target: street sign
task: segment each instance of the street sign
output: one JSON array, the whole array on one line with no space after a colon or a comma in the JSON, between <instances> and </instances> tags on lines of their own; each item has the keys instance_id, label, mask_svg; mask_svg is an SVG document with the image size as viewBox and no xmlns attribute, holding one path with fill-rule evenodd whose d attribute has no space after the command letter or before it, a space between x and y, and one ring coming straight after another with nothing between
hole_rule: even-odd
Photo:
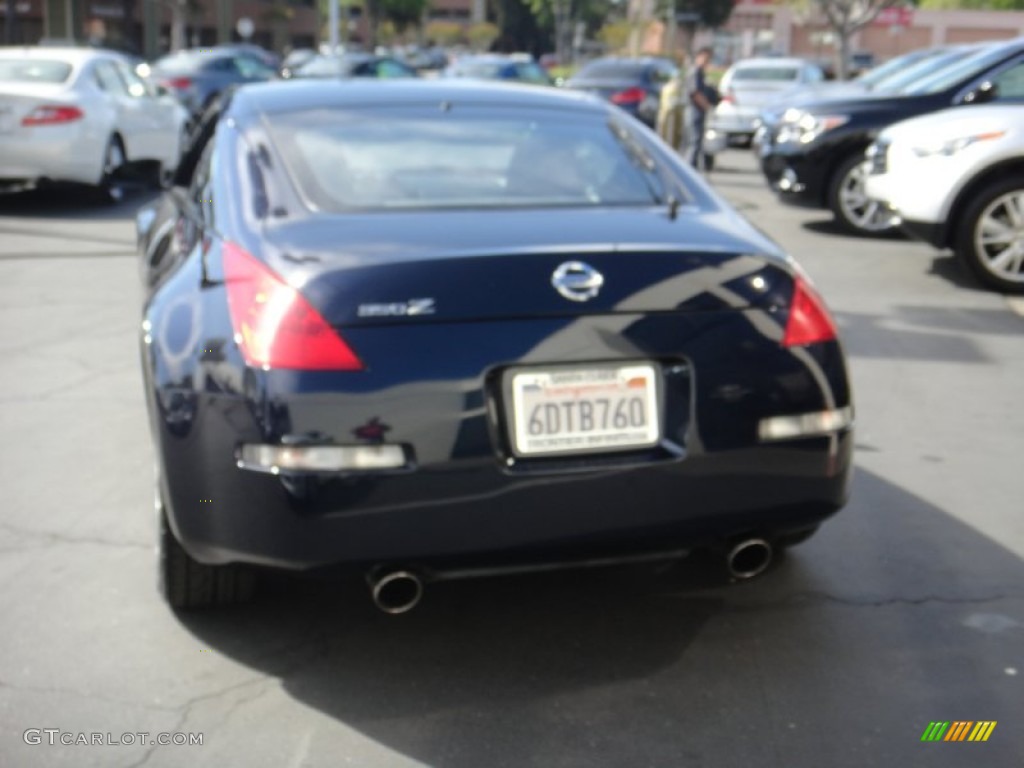
<instances>
[{"instance_id":1,"label":"street sign","mask_svg":"<svg viewBox=\"0 0 1024 768\"><path fill-rule=\"evenodd\" d=\"M913 23L913 8L907 7L891 7L881 10L872 23L879 26L891 26L910 27Z\"/></svg>"},{"instance_id":2,"label":"street sign","mask_svg":"<svg viewBox=\"0 0 1024 768\"><path fill-rule=\"evenodd\" d=\"M255 25L251 18L247 17L240 17L236 24L236 30L240 37L247 40L254 34L255 29Z\"/></svg>"}]
</instances>

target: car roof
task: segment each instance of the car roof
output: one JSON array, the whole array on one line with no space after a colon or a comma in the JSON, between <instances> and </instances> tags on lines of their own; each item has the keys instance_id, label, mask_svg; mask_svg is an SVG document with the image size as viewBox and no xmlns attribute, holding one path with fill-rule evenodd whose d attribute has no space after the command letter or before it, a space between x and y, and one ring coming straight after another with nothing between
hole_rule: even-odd
<instances>
[{"instance_id":1,"label":"car roof","mask_svg":"<svg viewBox=\"0 0 1024 768\"><path fill-rule=\"evenodd\" d=\"M737 69L759 67L767 67L790 66L797 67L813 63L806 59L794 57L761 57L759 58L751 58L745 59L735 62L732 66Z\"/></svg>"},{"instance_id":2,"label":"car roof","mask_svg":"<svg viewBox=\"0 0 1024 768\"><path fill-rule=\"evenodd\" d=\"M0 47L0 57L7 58L33 58L62 60L76 67L80 66L92 59L99 57L107 58L126 59L125 55L119 52L102 48L59 46L24 46L20 47Z\"/></svg>"},{"instance_id":3,"label":"car roof","mask_svg":"<svg viewBox=\"0 0 1024 768\"><path fill-rule=\"evenodd\" d=\"M435 102L453 102L486 106L498 105L525 108L571 109L606 113L610 108L602 100L580 91L544 89L516 84L498 84L467 79L444 78L435 80L401 79L378 81L319 79L271 82L249 85L239 89L232 102L230 111L234 114L247 112L268 113L300 111L322 107L362 107L414 105Z\"/></svg>"}]
</instances>

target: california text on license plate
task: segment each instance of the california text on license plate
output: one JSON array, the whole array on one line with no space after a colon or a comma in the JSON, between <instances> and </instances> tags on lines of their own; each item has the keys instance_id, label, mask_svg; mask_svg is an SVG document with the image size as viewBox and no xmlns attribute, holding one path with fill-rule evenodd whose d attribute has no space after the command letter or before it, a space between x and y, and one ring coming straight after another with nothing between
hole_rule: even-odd
<instances>
[{"instance_id":1,"label":"california text on license plate","mask_svg":"<svg viewBox=\"0 0 1024 768\"><path fill-rule=\"evenodd\" d=\"M660 420L658 405L658 377L654 366L650 363L572 368L543 369L515 372L512 378L514 452L519 455L627 450L655 445L659 442Z\"/></svg>"}]
</instances>

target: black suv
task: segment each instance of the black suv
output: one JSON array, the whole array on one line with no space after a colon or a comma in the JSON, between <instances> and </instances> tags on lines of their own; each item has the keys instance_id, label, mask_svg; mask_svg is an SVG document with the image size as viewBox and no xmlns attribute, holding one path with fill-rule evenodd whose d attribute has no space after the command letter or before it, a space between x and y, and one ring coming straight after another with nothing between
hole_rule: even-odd
<instances>
[{"instance_id":1,"label":"black suv","mask_svg":"<svg viewBox=\"0 0 1024 768\"><path fill-rule=\"evenodd\" d=\"M812 102L789 110L760 147L762 171L782 200L811 207L831 209L840 225L848 231L863 234L890 233L897 222L880 203L868 199L864 191L864 151L882 129L898 121L953 106L994 102L1024 102L1024 37L1009 41L985 45L974 53L903 88L900 92Z\"/></svg>"}]
</instances>

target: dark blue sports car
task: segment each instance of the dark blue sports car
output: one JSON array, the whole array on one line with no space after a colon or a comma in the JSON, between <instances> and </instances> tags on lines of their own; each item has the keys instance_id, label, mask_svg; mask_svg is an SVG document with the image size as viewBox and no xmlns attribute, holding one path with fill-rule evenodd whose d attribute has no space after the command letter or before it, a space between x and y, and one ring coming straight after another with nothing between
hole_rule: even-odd
<instances>
[{"instance_id":1,"label":"dark blue sports car","mask_svg":"<svg viewBox=\"0 0 1024 768\"><path fill-rule=\"evenodd\" d=\"M205 118L179 171L177 187L139 218L146 295L142 327L142 365L157 459L163 590L176 608L230 602L252 594L255 566L310 570L339 565L365 567L379 606L398 613L417 603L424 581L459 575L679 556L697 546L721 547L734 578L752 577L768 566L774 548L799 542L845 503L851 466L852 404L843 353L826 307L795 263L723 202L644 126L595 96L541 89L450 81L347 83L313 81L247 86Z\"/></svg>"}]
</instances>

